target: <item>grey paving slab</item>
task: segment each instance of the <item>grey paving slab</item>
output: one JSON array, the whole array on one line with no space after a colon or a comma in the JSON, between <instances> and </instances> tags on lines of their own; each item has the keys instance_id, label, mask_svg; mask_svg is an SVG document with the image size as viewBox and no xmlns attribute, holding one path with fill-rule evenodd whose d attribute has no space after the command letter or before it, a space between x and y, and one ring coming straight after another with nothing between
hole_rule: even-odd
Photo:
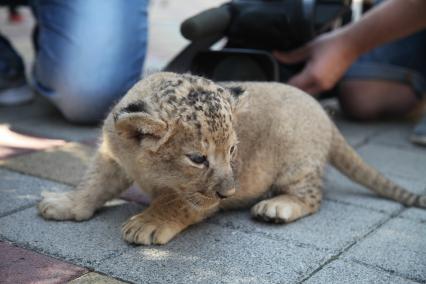
<instances>
[{"instance_id":1,"label":"grey paving slab","mask_svg":"<svg viewBox=\"0 0 426 284\"><path fill-rule=\"evenodd\" d=\"M426 185L426 149L414 149L410 150L371 144L361 147L358 151L365 160L381 171L392 176L408 178L414 180L419 181Z\"/></svg>"},{"instance_id":2,"label":"grey paving slab","mask_svg":"<svg viewBox=\"0 0 426 284\"><path fill-rule=\"evenodd\" d=\"M301 247L291 243L269 239L255 234L248 234L211 224L203 223L191 228L167 245L158 247L144 247L134 248L117 257L108 259L98 266L95 270L129 281L139 283L291 283L299 280L313 271L331 256L325 252L309 248Z\"/></svg>"},{"instance_id":3,"label":"grey paving slab","mask_svg":"<svg viewBox=\"0 0 426 284\"><path fill-rule=\"evenodd\" d=\"M121 205L108 207L99 212L93 219L83 222L73 222L69 221L65 222L47 221L38 216L35 207L24 210L7 216L0 219L0 237L28 248L62 259L64 259L76 264L88 267L92 267L106 258L114 256L123 252L130 248L121 237L120 229L123 222L138 211L141 207L127 203Z\"/></svg>"},{"instance_id":4,"label":"grey paving slab","mask_svg":"<svg viewBox=\"0 0 426 284\"><path fill-rule=\"evenodd\" d=\"M95 148L78 143L71 142L63 146L50 148L45 150L22 155L6 160L0 160L0 166L16 171L31 175L56 181L76 186L81 180L85 173L86 168L90 160L95 152Z\"/></svg>"},{"instance_id":5,"label":"grey paving slab","mask_svg":"<svg viewBox=\"0 0 426 284\"><path fill-rule=\"evenodd\" d=\"M330 167L326 170L325 185L325 198L331 200L353 204L359 206L376 210L390 214L393 214L404 207L395 201L385 199L376 195L375 193L361 185L354 183L334 169ZM424 189L426 185L421 181L414 179L387 175L389 178L395 182L414 192L421 193L426 191Z\"/></svg>"},{"instance_id":6,"label":"grey paving slab","mask_svg":"<svg viewBox=\"0 0 426 284\"><path fill-rule=\"evenodd\" d=\"M412 283L418 283L413 281L393 275L382 270L370 267L350 261L336 260L328 264L310 278L305 283L310 284L321 283L334 284L332 283L341 284L351 284L355 283L360 284L369 284L373 283L378 284L387 284L391 283L395 284Z\"/></svg>"},{"instance_id":7,"label":"grey paving slab","mask_svg":"<svg viewBox=\"0 0 426 284\"><path fill-rule=\"evenodd\" d=\"M16 106L0 107L0 123L7 123L12 125L18 121L27 120L31 119L35 117L45 116L56 115L58 111L54 109L53 105L52 105L45 99L39 96L38 96L31 102L20 106Z\"/></svg>"},{"instance_id":8,"label":"grey paving slab","mask_svg":"<svg viewBox=\"0 0 426 284\"><path fill-rule=\"evenodd\" d=\"M412 133L414 127L414 123L397 123L399 124L394 123L394 124L384 128L382 132L378 134L374 137L369 142L373 144L383 145L401 148L404 148L410 150L421 150L422 148L421 146L417 146L410 142L409 138Z\"/></svg>"},{"instance_id":9,"label":"grey paving slab","mask_svg":"<svg viewBox=\"0 0 426 284\"><path fill-rule=\"evenodd\" d=\"M333 120L336 124L338 128L342 133L347 140L352 146L356 147L366 142L368 138L373 136L377 134L380 130L382 124L372 124L374 123L365 124L354 122L349 121L344 119L337 115Z\"/></svg>"},{"instance_id":10,"label":"grey paving slab","mask_svg":"<svg viewBox=\"0 0 426 284\"><path fill-rule=\"evenodd\" d=\"M63 139L69 141L84 141L96 139L100 133L100 127L96 126L86 126L71 124L58 114L58 115L41 116L26 120L20 120L13 123L11 129L17 132L43 137L55 139Z\"/></svg>"},{"instance_id":11,"label":"grey paving slab","mask_svg":"<svg viewBox=\"0 0 426 284\"><path fill-rule=\"evenodd\" d=\"M57 192L61 192L70 188L60 183L52 182L34 177L21 174L7 170L0 169L0 217L20 209L30 206L40 200L40 193L44 191Z\"/></svg>"},{"instance_id":12,"label":"grey paving slab","mask_svg":"<svg viewBox=\"0 0 426 284\"><path fill-rule=\"evenodd\" d=\"M395 218L386 223L376 231L350 249L344 256L345 259L358 261L396 274L402 277L422 282L426 282L426 244L425 240L426 232L426 224L411 220L399 218Z\"/></svg>"},{"instance_id":13,"label":"grey paving slab","mask_svg":"<svg viewBox=\"0 0 426 284\"><path fill-rule=\"evenodd\" d=\"M396 147L401 147L411 149L419 148L409 142L409 138L415 123L411 121L390 121L360 122L348 120L342 113L336 99L329 99L320 101L321 105L326 109L332 119L349 142L352 145L356 147L367 142L369 143L385 145Z\"/></svg>"},{"instance_id":14,"label":"grey paving slab","mask_svg":"<svg viewBox=\"0 0 426 284\"><path fill-rule=\"evenodd\" d=\"M339 251L367 233L389 217L384 214L378 212L350 205L342 204L330 201L324 201L319 212L310 216L301 219L289 224L271 224L253 220L250 216L249 211L225 212L214 217L208 221L226 227L240 230L252 234L257 234L267 236L279 240L295 242L303 246L309 246L329 250L334 252Z\"/></svg>"},{"instance_id":15,"label":"grey paving slab","mask_svg":"<svg viewBox=\"0 0 426 284\"><path fill-rule=\"evenodd\" d=\"M405 210L399 215L399 217L404 218L415 220L426 223L426 211L425 209L417 208L409 208Z\"/></svg>"}]
</instances>

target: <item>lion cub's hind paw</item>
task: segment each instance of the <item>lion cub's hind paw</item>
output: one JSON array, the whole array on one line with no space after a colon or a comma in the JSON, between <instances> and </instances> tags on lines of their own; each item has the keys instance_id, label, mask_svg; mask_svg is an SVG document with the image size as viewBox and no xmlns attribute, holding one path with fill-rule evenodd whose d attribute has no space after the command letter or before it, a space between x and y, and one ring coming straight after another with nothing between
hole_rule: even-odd
<instances>
[{"instance_id":1,"label":"lion cub's hind paw","mask_svg":"<svg viewBox=\"0 0 426 284\"><path fill-rule=\"evenodd\" d=\"M143 245L149 245L154 244L159 245L166 244L182 230L177 224L164 222L156 222L156 220L151 218L143 213L131 217L123 226L122 229L122 235L125 240L130 243L138 244Z\"/></svg>"},{"instance_id":2,"label":"lion cub's hind paw","mask_svg":"<svg viewBox=\"0 0 426 284\"><path fill-rule=\"evenodd\" d=\"M71 192L67 193L56 193L51 192L47 193L43 193L43 197L44 197L37 207L39 212L42 217L46 219L59 220L73 220L80 221L88 219L93 215L93 210L89 210L82 208L81 204L76 204L72 197Z\"/></svg>"},{"instance_id":3,"label":"lion cub's hind paw","mask_svg":"<svg viewBox=\"0 0 426 284\"><path fill-rule=\"evenodd\" d=\"M305 215L300 205L292 200L283 200L277 197L270 199L261 201L253 206L251 210L251 213L253 217L269 222L282 223L288 223L293 221Z\"/></svg>"}]
</instances>

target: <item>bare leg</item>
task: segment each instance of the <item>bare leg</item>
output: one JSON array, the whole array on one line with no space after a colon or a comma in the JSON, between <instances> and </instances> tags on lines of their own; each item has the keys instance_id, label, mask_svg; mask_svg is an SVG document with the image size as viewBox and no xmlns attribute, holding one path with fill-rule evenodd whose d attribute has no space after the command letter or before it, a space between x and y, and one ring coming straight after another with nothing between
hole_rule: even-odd
<instances>
[{"instance_id":1,"label":"bare leg","mask_svg":"<svg viewBox=\"0 0 426 284\"><path fill-rule=\"evenodd\" d=\"M64 193L48 193L38 205L38 209L41 215L46 219L63 220L75 220L80 221L88 219L92 216L95 210L103 206L105 202L114 198L130 186L131 182L119 165L108 156L99 150L90 165L85 178L79 185L75 191Z\"/></svg>"},{"instance_id":2,"label":"bare leg","mask_svg":"<svg viewBox=\"0 0 426 284\"><path fill-rule=\"evenodd\" d=\"M197 223L214 213L217 209L218 201L208 210L202 210L186 200L181 196L172 193L165 195L159 196L153 200L149 207L143 212L130 218L123 226L122 231L123 238L128 242L138 244L148 245L153 244L164 244L168 242L175 236L190 225Z\"/></svg>"},{"instance_id":3,"label":"bare leg","mask_svg":"<svg viewBox=\"0 0 426 284\"><path fill-rule=\"evenodd\" d=\"M416 107L419 102L410 86L397 82L373 80L349 80L341 83L339 87L339 102L345 114L354 119L361 120L368 120L377 119L385 117L399 117L407 114Z\"/></svg>"},{"instance_id":4,"label":"bare leg","mask_svg":"<svg viewBox=\"0 0 426 284\"><path fill-rule=\"evenodd\" d=\"M277 223L288 223L308 215L317 212L320 206L322 196L321 185L322 184L321 171L314 171L303 176L301 179L284 184L279 179L277 185L275 185L276 191L279 195L269 199L261 201L252 207L251 213L256 218Z\"/></svg>"}]
</instances>

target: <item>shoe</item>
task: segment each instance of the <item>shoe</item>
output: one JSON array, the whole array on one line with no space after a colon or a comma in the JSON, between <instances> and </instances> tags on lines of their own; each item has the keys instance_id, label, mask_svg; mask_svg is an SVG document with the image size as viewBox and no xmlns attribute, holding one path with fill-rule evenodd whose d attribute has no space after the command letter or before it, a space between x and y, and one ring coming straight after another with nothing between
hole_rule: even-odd
<instances>
[{"instance_id":1,"label":"shoe","mask_svg":"<svg viewBox=\"0 0 426 284\"><path fill-rule=\"evenodd\" d=\"M411 136L410 137L411 142L416 144L418 145L425 146L426 148L426 115L424 115L422 119L420 121L415 127Z\"/></svg>"},{"instance_id":2,"label":"shoe","mask_svg":"<svg viewBox=\"0 0 426 284\"><path fill-rule=\"evenodd\" d=\"M24 65L22 59L14 49L8 40L0 35L0 106L8 106L24 104L32 100L34 96L32 91L26 82Z\"/></svg>"},{"instance_id":3,"label":"shoe","mask_svg":"<svg viewBox=\"0 0 426 284\"><path fill-rule=\"evenodd\" d=\"M26 84L25 84L21 86L8 88L9 89L0 90L0 106L15 106L24 104L29 102L33 100L34 96L34 93L32 89Z\"/></svg>"}]
</instances>

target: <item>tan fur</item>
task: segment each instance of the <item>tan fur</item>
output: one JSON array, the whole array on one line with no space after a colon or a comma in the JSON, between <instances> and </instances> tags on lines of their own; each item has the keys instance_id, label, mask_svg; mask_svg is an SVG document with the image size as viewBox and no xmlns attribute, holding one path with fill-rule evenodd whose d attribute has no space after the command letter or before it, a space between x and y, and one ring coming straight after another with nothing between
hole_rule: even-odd
<instances>
[{"instance_id":1,"label":"tan fur","mask_svg":"<svg viewBox=\"0 0 426 284\"><path fill-rule=\"evenodd\" d=\"M273 222L291 222L315 212L319 209L322 196L322 177L325 164L329 161L346 175L383 196L410 205L426 207L426 197L413 194L394 184L364 162L347 143L317 102L308 95L292 87L276 83L224 83L220 85L199 77L169 73L157 73L137 83L114 108L105 121L103 128L102 142L85 178L76 191L47 196L40 203L38 208L42 216L48 219L65 220L86 220L107 201L117 196L134 181L152 197L152 203L146 210L130 219L122 228L124 240L138 244L165 244L187 227L204 219L220 209L253 206L251 212L254 217Z\"/></svg>"}]
</instances>

